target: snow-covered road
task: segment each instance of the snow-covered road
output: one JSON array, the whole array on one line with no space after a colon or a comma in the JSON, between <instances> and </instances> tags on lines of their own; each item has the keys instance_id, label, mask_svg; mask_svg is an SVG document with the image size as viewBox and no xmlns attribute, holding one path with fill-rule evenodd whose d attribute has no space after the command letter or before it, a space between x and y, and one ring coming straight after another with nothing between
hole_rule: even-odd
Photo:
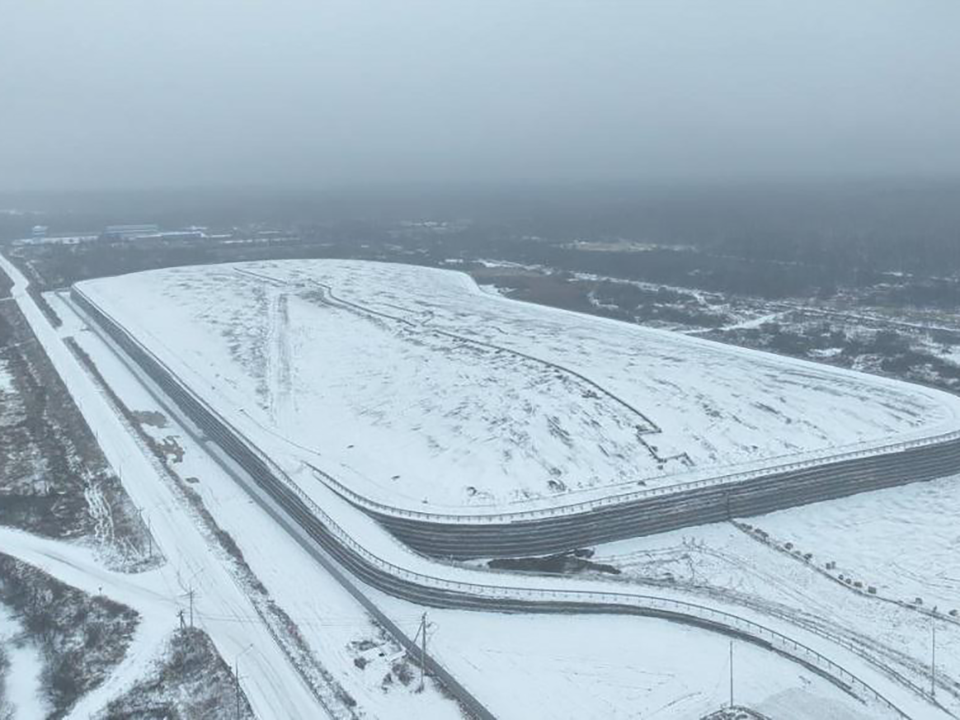
<instances>
[{"instance_id":1,"label":"snow-covered road","mask_svg":"<svg viewBox=\"0 0 960 720\"><path fill-rule=\"evenodd\" d=\"M199 624L208 633L222 658L229 664L244 651L241 685L257 716L312 719L326 716L325 711L291 666L287 657L263 624L249 620L257 615L253 604L231 574L212 540L188 520L184 503L131 436L91 378L83 370L27 292L28 280L0 253L0 267L13 281L12 294L89 425L95 429L107 460L119 475L132 501L148 515L156 543L168 561L165 567L147 574L146 585L130 579L126 587L107 571L82 565L83 570L67 571L75 555L29 543L24 537L4 548L14 555L26 545L44 569L54 569L65 582L96 592L98 580L119 593L130 592L131 607L140 611L147 607L151 628L139 630L135 644L138 649L124 660L122 670L76 706L72 717L86 718L137 679L135 672L148 654L151 641L155 647L162 637L163 607L166 611L168 631L177 625L177 611L185 605L184 593L193 585L197 615L220 619L203 619ZM153 595L154 603L143 600Z\"/></svg>"}]
</instances>

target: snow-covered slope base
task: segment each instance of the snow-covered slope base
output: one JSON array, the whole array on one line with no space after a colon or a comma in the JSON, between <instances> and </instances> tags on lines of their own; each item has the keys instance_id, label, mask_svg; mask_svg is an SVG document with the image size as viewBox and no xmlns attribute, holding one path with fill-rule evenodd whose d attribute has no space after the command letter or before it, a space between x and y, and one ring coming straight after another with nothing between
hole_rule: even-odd
<instances>
[{"instance_id":1,"label":"snow-covered slope base","mask_svg":"<svg viewBox=\"0 0 960 720\"><path fill-rule=\"evenodd\" d=\"M324 260L264 262L177 268L85 282L78 287L215 408L282 463L310 462L367 498L412 509L503 507L528 500L541 505L633 489L662 487L738 470L932 436L960 429L960 400L936 391L626 324L517 302L482 293L466 275L443 270L369 262Z\"/></svg>"}]
</instances>

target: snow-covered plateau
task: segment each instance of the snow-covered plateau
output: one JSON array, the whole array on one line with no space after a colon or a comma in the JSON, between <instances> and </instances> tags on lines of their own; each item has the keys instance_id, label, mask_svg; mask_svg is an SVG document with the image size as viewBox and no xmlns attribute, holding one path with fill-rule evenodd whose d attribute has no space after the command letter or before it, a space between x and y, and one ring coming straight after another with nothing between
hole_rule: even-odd
<instances>
[{"instance_id":1,"label":"snow-covered plateau","mask_svg":"<svg viewBox=\"0 0 960 720\"><path fill-rule=\"evenodd\" d=\"M668 487L692 479L935 436L960 429L960 400L935 390L619 322L510 300L481 291L467 275L447 270L363 261L299 260L172 268L84 282L77 286L203 398L283 464L309 462L371 500L419 509L501 508L520 503L549 504L642 488Z\"/></svg>"}]
</instances>

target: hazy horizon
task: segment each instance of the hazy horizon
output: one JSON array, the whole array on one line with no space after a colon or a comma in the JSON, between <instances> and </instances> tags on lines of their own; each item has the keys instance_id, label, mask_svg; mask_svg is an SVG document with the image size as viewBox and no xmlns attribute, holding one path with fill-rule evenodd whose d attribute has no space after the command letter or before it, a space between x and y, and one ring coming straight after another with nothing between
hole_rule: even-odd
<instances>
[{"instance_id":1,"label":"hazy horizon","mask_svg":"<svg viewBox=\"0 0 960 720\"><path fill-rule=\"evenodd\" d=\"M3 9L8 34L0 50L0 95L4 108L0 148L0 191L261 187L333 189L363 185L654 182L679 183L960 176L960 100L954 84L960 75L959 4L945 0L791 3L782 1L578 2L549 3L539 0L404 3L285 0L270 2L99 0L14 0Z\"/></svg>"}]
</instances>

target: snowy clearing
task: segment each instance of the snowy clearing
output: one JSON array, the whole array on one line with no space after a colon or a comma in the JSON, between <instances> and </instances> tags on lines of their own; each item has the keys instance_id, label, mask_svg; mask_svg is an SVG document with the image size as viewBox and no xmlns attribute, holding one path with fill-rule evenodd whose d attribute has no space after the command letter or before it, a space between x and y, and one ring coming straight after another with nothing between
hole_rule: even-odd
<instances>
[{"instance_id":1,"label":"snowy clearing","mask_svg":"<svg viewBox=\"0 0 960 720\"><path fill-rule=\"evenodd\" d=\"M917 484L750 519L752 524L768 532L777 542L770 544L731 523L714 524L598 546L593 560L619 568L623 575L613 576L610 583L682 589L712 600L722 598L745 607L751 607L852 646L879 666L892 669L922 687L929 687L932 628L936 625L938 697L955 705L960 699L960 687L955 680L960 674L960 624L942 604L938 618L885 598L889 589L875 579L886 563L895 567L912 566L918 573L925 562L927 575L958 575L958 561L948 555L950 549L943 536L915 531L926 521L922 503L914 502L911 529L884 524L883 500L893 501L897 492L908 496L928 484ZM875 551L890 559L876 567L868 563ZM856 567L853 577L862 590L839 579L851 576L851 566ZM872 531L875 522L890 533L884 538ZM862 502L862 508L843 508L850 501ZM880 587L877 596L867 591L875 583ZM877 513L864 512L869 504Z\"/></svg>"},{"instance_id":2,"label":"snowy clearing","mask_svg":"<svg viewBox=\"0 0 960 720\"><path fill-rule=\"evenodd\" d=\"M604 616L532 616L431 610L431 649L460 679L485 699L497 717L536 718L601 718L616 720L641 717L663 720L696 720L724 706L729 700L729 638L657 619ZM787 660L746 643L734 642L735 701L784 720L869 720L877 710L865 706L819 676Z\"/></svg>"},{"instance_id":3,"label":"snowy clearing","mask_svg":"<svg viewBox=\"0 0 960 720\"><path fill-rule=\"evenodd\" d=\"M941 613L960 612L960 526L957 522L957 508L960 504L960 475L946 478L853 496L808 508L797 508L776 512L752 521L782 543L791 542L794 546L836 564L833 574L846 576L875 588L880 596L912 603L919 597L927 608L938 607Z\"/></svg>"},{"instance_id":4,"label":"snowy clearing","mask_svg":"<svg viewBox=\"0 0 960 720\"><path fill-rule=\"evenodd\" d=\"M627 486L657 487L738 469L748 463L801 458L818 452L869 447L956 430L960 423L960 400L932 390L613 321L513 301L484 292L462 273L410 266L351 261L282 261L168 269L79 283L80 288L219 411L253 432L258 445L293 459L307 459L367 497L409 507L487 507Z\"/></svg>"},{"instance_id":5,"label":"snowy clearing","mask_svg":"<svg viewBox=\"0 0 960 720\"><path fill-rule=\"evenodd\" d=\"M23 626L11 616L4 606L0 603L0 657L5 657L8 664L5 675L3 665L0 663L0 717L7 717L4 712L11 712L10 720L31 720L45 716L48 711L48 704L42 695L41 673L43 669L43 663L39 649L27 638L23 637Z\"/></svg>"}]
</instances>

